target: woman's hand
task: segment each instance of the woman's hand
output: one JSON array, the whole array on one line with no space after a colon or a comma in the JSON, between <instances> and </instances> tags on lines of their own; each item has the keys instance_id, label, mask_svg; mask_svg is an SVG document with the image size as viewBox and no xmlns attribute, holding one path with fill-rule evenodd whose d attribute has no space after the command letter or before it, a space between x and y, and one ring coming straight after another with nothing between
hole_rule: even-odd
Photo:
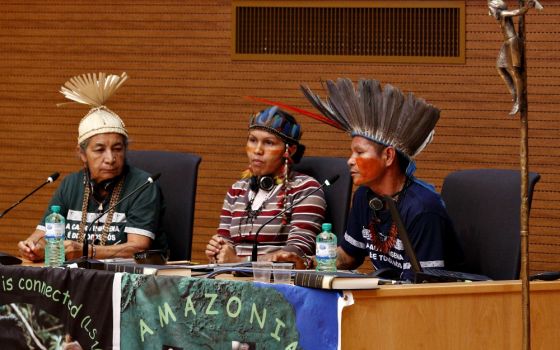
<instances>
[{"instance_id":1,"label":"woman's hand","mask_svg":"<svg viewBox=\"0 0 560 350\"><path fill-rule=\"evenodd\" d=\"M44 239L40 239L36 240L31 237L23 241L18 242L18 248L20 253L23 258L34 262L44 260Z\"/></svg>"},{"instance_id":2,"label":"woman's hand","mask_svg":"<svg viewBox=\"0 0 560 350\"><path fill-rule=\"evenodd\" d=\"M314 261L312 257L303 256L303 257L293 252L289 252L280 250L275 252L270 255L270 260L274 262L290 262L294 263L294 269L311 269L314 265Z\"/></svg>"},{"instance_id":3,"label":"woman's hand","mask_svg":"<svg viewBox=\"0 0 560 350\"><path fill-rule=\"evenodd\" d=\"M82 257L83 253L83 244L78 242L69 240L65 240L64 243L65 254L66 260L70 260Z\"/></svg>"},{"instance_id":4,"label":"woman's hand","mask_svg":"<svg viewBox=\"0 0 560 350\"><path fill-rule=\"evenodd\" d=\"M221 248L219 252L216 256L216 262L219 263L231 263L242 262L245 260L241 257L237 256L235 248L230 244L226 242L225 244L221 245Z\"/></svg>"},{"instance_id":5,"label":"woman's hand","mask_svg":"<svg viewBox=\"0 0 560 350\"><path fill-rule=\"evenodd\" d=\"M217 256L221 250L223 245L227 245L227 241L221 236L216 234L216 235L212 236L212 237L208 243L205 250L205 254L208 258L210 263L217 263Z\"/></svg>"}]
</instances>

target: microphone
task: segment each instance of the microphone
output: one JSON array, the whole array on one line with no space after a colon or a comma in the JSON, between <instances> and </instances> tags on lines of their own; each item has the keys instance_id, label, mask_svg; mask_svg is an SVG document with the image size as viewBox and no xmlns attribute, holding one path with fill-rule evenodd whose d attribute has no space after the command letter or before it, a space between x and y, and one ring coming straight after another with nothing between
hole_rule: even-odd
<instances>
[{"instance_id":1,"label":"microphone","mask_svg":"<svg viewBox=\"0 0 560 350\"><path fill-rule=\"evenodd\" d=\"M370 208L374 210L374 211L378 211L382 209L383 209L384 205L383 200L378 197L375 197L368 201L368 203Z\"/></svg>"},{"instance_id":2,"label":"microphone","mask_svg":"<svg viewBox=\"0 0 560 350\"><path fill-rule=\"evenodd\" d=\"M340 175L337 174L330 178L326 180L318 187L312 191L291 204L285 208L261 225L256 232L253 243L252 250L251 261L257 261L258 245L258 236L262 229L271 222L275 219L301 202L309 197L316 192L326 187L329 187L339 179Z\"/></svg>"},{"instance_id":3,"label":"microphone","mask_svg":"<svg viewBox=\"0 0 560 350\"><path fill-rule=\"evenodd\" d=\"M82 257L73 261L68 261L67 264L76 263L79 267L90 268L92 265L88 258L89 242L89 237L94 224L106 214L117 206L124 201L129 198L133 195L142 191L155 182L161 175L161 173L157 173L148 177L148 179L144 183L133 190L125 196L120 199L113 205L108 208L100 214L86 227L84 237Z\"/></svg>"},{"instance_id":4,"label":"microphone","mask_svg":"<svg viewBox=\"0 0 560 350\"><path fill-rule=\"evenodd\" d=\"M419 263L418 259L412 259L411 257L415 256L416 254L413 247L403 222L396 206L395 201L392 197L384 196L384 199L388 205L391 215L391 217L397 228L398 234L403 244L405 252L410 258L410 263L411 263L413 271L422 271L422 268Z\"/></svg>"},{"instance_id":5,"label":"microphone","mask_svg":"<svg viewBox=\"0 0 560 350\"><path fill-rule=\"evenodd\" d=\"M55 172L46 179L46 181L32 191L21 199L12 205L1 213L0 214L0 218L1 218L7 213L15 207L21 203L30 196L34 194L37 191L46 185L53 182L58 178L60 174L57 172Z\"/></svg>"}]
</instances>

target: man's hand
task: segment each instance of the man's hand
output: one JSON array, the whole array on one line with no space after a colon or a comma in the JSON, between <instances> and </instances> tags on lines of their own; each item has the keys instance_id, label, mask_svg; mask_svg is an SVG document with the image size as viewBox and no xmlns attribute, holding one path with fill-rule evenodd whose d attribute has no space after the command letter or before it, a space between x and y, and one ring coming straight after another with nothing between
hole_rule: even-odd
<instances>
[{"instance_id":1,"label":"man's hand","mask_svg":"<svg viewBox=\"0 0 560 350\"><path fill-rule=\"evenodd\" d=\"M337 262L336 260L337 269L346 270L351 270L357 268L362 264L363 260L363 258L357 258L348 254L341 246L337 247Z\"/></svg>"}]
</instances>

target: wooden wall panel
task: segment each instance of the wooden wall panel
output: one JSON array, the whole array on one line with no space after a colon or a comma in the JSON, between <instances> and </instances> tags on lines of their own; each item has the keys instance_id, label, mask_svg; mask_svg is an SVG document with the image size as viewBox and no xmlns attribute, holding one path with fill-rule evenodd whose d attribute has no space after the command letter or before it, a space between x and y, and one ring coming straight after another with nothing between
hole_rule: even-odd
<instances>
[{"instance_id":1,"label":"wooden wall panel","mask_svg":"<svg viewBox=\"0 0 560 350\"><path fill-rule=\"evenodd\" d=\"M418 176L440 187L444 176L453 170L486 167L517 169L519 165L519 121L506 115L511 107L506 88L493 67L502 41L498 25L487 13L485 0L466 1L466 63L453 65L240 61L231 61L231 1L225 0L152 2L146 1L47 2L35 1L11 1L3 6L0 17L0 209L6 208L40 183L55 170L65 175L80 167L74 151L78 122L88 109L75 105L55 106L63 100L58 88L71 76L88 72L127 72L131 78L108 104L125 120L131 134L131 149L159 149L192 152L202 156L197 197L193 259L203 260L203 247L215 230L224 193L246 165L244 146L248 116L264 107L242 98L251 95L279 100L303 108L311 108L298 91L302 82L319 91L323 79L372 77L414 93L441 107L442 114L434 142L418 158ZM560 114L560 52L559 39L560 0L550 0L542 13L532 12L527 16L530 168L542 174L532 205L530 232L531 271L560 270ZM0 220L0 250L15 253L15 243L29 234L37 223L55 186L48 186ZM320 123L300 116L304 131L303 139L309 155L348 156L349 137Z\"/></svg>"}]
</instances>

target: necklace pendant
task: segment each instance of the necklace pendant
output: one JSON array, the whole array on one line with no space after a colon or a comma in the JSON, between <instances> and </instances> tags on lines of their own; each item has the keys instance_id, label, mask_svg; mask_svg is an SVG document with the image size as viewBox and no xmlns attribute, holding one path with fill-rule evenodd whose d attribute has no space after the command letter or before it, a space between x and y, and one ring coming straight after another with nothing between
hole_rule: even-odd
<instances>
[{"instance_id":1,"label":"necklace pendant","mask_svg":"<svg viewBox=\"0 0 560 350\"><path fill-rule=\"evenodd\" d=\"M389 236L382 233L384 232L379 231L381 232L376 232L380 240L383 242L387 241L388 237Z\"/></svg>"}]
</instances>

